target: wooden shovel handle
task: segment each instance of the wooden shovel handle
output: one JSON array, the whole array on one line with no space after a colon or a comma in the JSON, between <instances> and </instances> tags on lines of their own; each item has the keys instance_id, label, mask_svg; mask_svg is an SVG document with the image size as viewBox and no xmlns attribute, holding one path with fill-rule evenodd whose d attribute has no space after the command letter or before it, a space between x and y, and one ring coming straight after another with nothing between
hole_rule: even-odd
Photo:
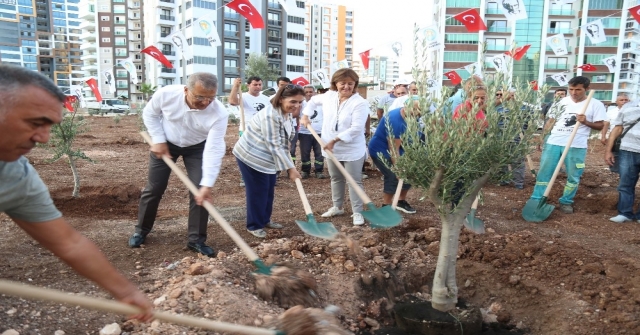
<instances>
[{"instance_id":1,"label":"wooden shovel handle","mask_svg":"<svg viewBox=\"0 0 640 335\"><path fill-rule=\"evenodd\" d=\"M23 298L69 304L95 310L126 315L140 314L142 310L134 306L119 302L105 299L70 294L61 291L33 286L5 280L0 280L0 293ZM209 320L191 316L179 315L163 312L154 311L152 316L156 319L176 324L224 332L263 335L275 335L277 331Z\"/></svg>"},{"instance_id":2,"label":"wooden shovel handle","mask_svg":"<svg viewBox=\"0 0 640 335\"><path fill-rule=\"evenodd\" d=\"M400 194L402 190L403 184L403 179L399 179L398 185L392 201L392 208L395 210L397 206L397 204L399 200Z\"/></svg>"},{"instance_id":3,"label":"wooden shovel handle","mask_svg":"<svg viewBox=\"0 0 640 335\"><path fill-rule=\"evenodd\" d=\"M211 203L205 201L202 205L230 237L252 262L258 260L258 256L231 226L220 214ZM194 195L198 194L199 190L191 181L185 173L167 156L162 156L163 160ZM152 141L147 132L140 132L141 135L147 143L152 144Z\"/></svg>"},{"instance_id":4,"label":"wooden shovel handle","mask_svg":"<svg viewBox=\"0 0 640 335\"><path fill-rule=\"evenodd\" d=\"M534 166L533 168L533 163L532 159L530 155L526 155L526 157L528 165L530 171L532 171L532 174L535 176L535 172L534 174L533 171L535 171Z\"/></svg>"},{"instance_id":5,"label":"wooden shovel handle","mask_svg":"<svg viewBox=\"0 0 640 335\"><path fill-rule=\"evenodd\" d=\"M474 202L472 204L471 209L477 209L479 201L479 194L474 200Z\"/></svg>"},{"instance_id":6,"label":"wooden shovel handle","mask_svg":"<svg viewBox=\"0 0 640 335\"><path fill-rule=\"evenodd\" d=\"M372 201L360 187L353 178L346 170L333 154L330 150L323 149L326 153L343 175L365 204L371 203ZM311 131L310 132L320 144L322 148L324 148L326 145L322 139L318 135L312 127L308 127L307 130Z\"/></svg>"},{"instance_id":7,"label":"wooden shovel handle","mask_svg":"<svg viewBox=\"0 0 640 335\"><path fill-rule=\"evenodd\" d=\"M305 214L310 215L308 214L313 214L312 209L310 205L302 184L299 178L295 178L295 183L301 199L303 203L304 211L305 209Z\"/></svg>"},{"instance_id":8,"label":"wooden shovel handle","mask_svg":"<svg viewBox=\"0 0 640 335\"><path fill-rule=\"evenodd\" d=\"M558 162L555 170L550 181L549 182L543 196L548 197L551 191L553 185L558 175L564 161L567 155L578 129L581 124L580 122L576 122L569 139ZM586 100L585 104L580 113L576 115L583 115L586 111L593 96L596 90L591 90Z\"/></svg>"},{"instance_id":9,"label":"wooden shovel handle","mask_svg":"<svg viewBox=\"0 0 640 335\"><path fill-rule=\"evenodd\" d=\"M242 97L242 93L241 88L238 93L239 99L240 119L240 131L244 132L246 128L245 127L245 117L244 106Z\"/></svg>"}]
</instances>

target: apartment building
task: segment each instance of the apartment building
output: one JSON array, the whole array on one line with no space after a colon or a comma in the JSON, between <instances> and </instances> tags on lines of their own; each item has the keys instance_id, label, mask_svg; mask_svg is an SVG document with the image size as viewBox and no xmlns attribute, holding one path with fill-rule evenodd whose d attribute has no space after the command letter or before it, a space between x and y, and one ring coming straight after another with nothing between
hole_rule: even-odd
<instances>
[{"instance_id":1,"label":"apartment building","mask_svg":"<svg viewBox=\"0 0 640 335\"><path fill-rule=\"evenodd\" d=\"M392 87L394 82L399 79L400 75L399 64L397 58L375 55L370 55L369 60L369 65L367 70L362 67L358 67L362 83L375 83L379 84L380 89L388 89Z\"/></svg>"},{"instance_id":2,"label":"apartment building","mask_svg":"<svg viewBox=\"0 0 640 335\"><path fill-rule=\"evenodd\" d=\"M0 62L13 64L41 72L49 77L64 91L68 92L71 85L80 82L82 78L80 45L79 12L78 4L79 0L1 0L0 5Z\"/></svg>"},{"instance_id":3,"label":"apartment building","mask_svg":"<svg viewBox=\"0 0 640 335\"><path fill-rule=\"evenodd\" d=\"M143 94L139 92L140 85L146 81L145 68L140 52L143 48L142 13L142 0L81 0L79 14L82 21L79 27L82 31L81 38L82 63L83 79L95 78L99 83L99 88L103 98L119 98L134 103L144 100ZM118 64L122 60L132 58L137 72L137 78L132 78L128 71ZM83 91L86 100L90 101L95 100L95 96L89 87L85 86ZM113 91L105 73L112 71L114 76L111 80L115 81L115 89ZM137 80L137 84L133 83Z\"/></svg>"},{"instance_id":4,"label":"apartment building","mask_svg":"<svg viewBox=\"0 0 640 335\"><path fill-rule=\"evenodd\" d=\"M305 17L306 18L305 29L305 66L304 73L309 79L313 71L324 68L327 73L332 73L335 69L331 68L333 63L346 59L351 62L354 57L353 47L354 37L354 10L347 6L332 4L328 2L320 1L307 1Z\"/></svg>"},{"instance_id":5,"label":"apartment building","mask_svg":"<svg viewBox=\"0 0 640 335\"><path fill-rule=\"evenodd\" d=\"M471 75L461 68L473 62L480 62L486 66L486 75L490 78L496 72L490 61L493 56L509 50L514 46L532 45L522 60L513 62L512 76L526 82L535 80L550 85L552 91L560 86L550 76L557 73L568 72L589 77L593 81L592 88L596 90L595 98L608 102L613 101L619 92L625 92L636 98L640 77L636 71L636 59L638 55L638 25L628 14L628 9L636 4L637 0L577 0L572 3L564 4L533 0L518 0L526 9L529 18L512 22L507 21L500 8L502 2L494 0L446 0L435 4L433 21L438 25L441 38L445 48L434 53L430 69L438 77L451 70L456 70L465 79ZM488 27L487 31L476 33L469 33L464 26L452 17L470 8L476 8ZM592 44L580 25L601 18L607 39L604 43ZM570 54L557 57L546 43L547 37L563 33ZM622 67L612 74L601 60L614 56ZM575 66L588 63L596 66L596 72L575 71ZM451 86L450 80L444 80L444 85ZM487 52L482 55L483 47Z\"/></svg>"}]
</instances>

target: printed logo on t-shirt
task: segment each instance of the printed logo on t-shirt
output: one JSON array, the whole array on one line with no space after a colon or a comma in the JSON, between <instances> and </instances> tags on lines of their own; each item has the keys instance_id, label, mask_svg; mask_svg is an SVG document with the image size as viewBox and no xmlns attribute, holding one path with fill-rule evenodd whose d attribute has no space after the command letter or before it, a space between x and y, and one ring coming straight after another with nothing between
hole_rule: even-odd
<instances>
[{"instance_id":1,"label":"printed logo on t-shirt","mask_svg":"<svg viewBox=\"0 0 640 335\"><path fill-rule=\"evenodd\" d=\"M564 119L565 123L564 124L565 127L569 127L574 126L577 122L576 114L568 114Z\"/></svg>"},{"instance_id":2,"label":"printed logo on t-shirt","mask_svg":"<svg viewBox=\"0 0 640 335\"><path fill-rule=\"evenodd\" d=\"M265 109L265 105L261 103L254 103L254 105L253 106L256 111L259 111L263 109L264 107Z\"/></svg>"},{"instance_id":3,"label":"printed logo on t-shirt","mask_svg":"<svg viewBox=\"0 0 640 335\"><path fill-rule=\"evenodd\" d=\"M318 114L317 110L314 110L314 112L312 116L309 118L312 120L316 118Z\"/></svg>"}]
</instances>

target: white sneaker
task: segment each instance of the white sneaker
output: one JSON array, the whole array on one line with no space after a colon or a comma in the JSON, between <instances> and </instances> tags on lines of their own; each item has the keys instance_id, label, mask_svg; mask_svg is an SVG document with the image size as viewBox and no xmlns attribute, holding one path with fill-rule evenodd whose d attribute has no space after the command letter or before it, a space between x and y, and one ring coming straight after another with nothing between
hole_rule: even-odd
<instances>
[{"instance_id":1,"label":"white sneaker","mask_svg":"<svg viewBox=\"0 0 640 335\"><path fill-rule=\"evenodd\" d=\"M332 207L326 212L321 215L321 217L331 217L344 214L344 210L334 206L335 207Z\"/></svg>"},{"instance_id":2,"label":"white sneaker","mask_svg":"<svg viewBox=\"0 0 640 335\"><path fill-rule=\"evenodd\" d=\"M363 215L360 213L355 213L352 215L353 221L353 225L358 226L360 226L364 224L365 223Z\"/></svg>"},{"instance_id":3,"label":"white sneaker","mask_svg":"<svg viewBox=\"0 0 640 335\"><path fill-rule=\"evenodd\" d=\"M623 215L618 215L616 216L609 219L609 220L616 223L623 223L629 221L631 221L632 220Z\"/></svg>"}]
</instances>

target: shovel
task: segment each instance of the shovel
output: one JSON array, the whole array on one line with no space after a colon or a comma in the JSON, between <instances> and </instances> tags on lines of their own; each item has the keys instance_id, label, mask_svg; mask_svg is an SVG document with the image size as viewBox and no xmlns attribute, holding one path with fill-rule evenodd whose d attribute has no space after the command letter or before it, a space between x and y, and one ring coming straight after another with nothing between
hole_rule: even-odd
<instances>
[{"instance_id":1,"label":"shovel","mask_svg":"<svg viewBox=\"0 0 640 335\"><path fill-rule=\"evenodd\" d=\"M551 191L553 185L557 177L574 139L578 129L581 124L580 122L576 122L566 146L558 162L555 170L547 186L542 198L538 200L534 199L529 199L522 211L522 215L525 220L529 222L541 222L547 219L551 214L555 208L555 206L547 203L548 197ZM595 91L591 90L581 111L578 115L584 114L593 96Z\"/></svg>"},{"instance_id":2,"label":"shovel","mask_svg":"<svg viewBox=\"0 0 640 335\"><path fill-rule=\"evenodd\" d=\"M398 201L399 201L400 194L402 190L403 184L403 179L399 179L398 185L396 189L396 191L392 200L392 204L391 207L395 210L396 210Z\"/></svg>"},{"instance_id":3,"label":"shovel","mask_svg":"<svg viewBox=\"0 0 640 335\"><path fill-rule=\"evenodd\" d=\"M350 174L346 170L330 150L324 150L349 183L366 205L368 209L361 213L371 224L371 228L390 228L399 225L402 221L401 215L390 206L386 206L381 208L376 208L376 206L366 194L359 186ZM320 144L324 148L326 145L322 139L318 135L312 127L307 128Z\"/></svg>"},{"instance_id":4,"label":"shovel","mask_svg":"<svg viewBox=\"0 0 640 335\"><path fill-rule=\"evenodd\" d=\"M240 89L238 93L239 97L239 103L240 115L240 119L239 136L241 137L243 133L245 130L245 119L244 106L242 98L242 92Z\"/></svg>"},{"instance_id":5,"label":"shovel","mask_svg":"<svg viewBox=\"0 0 640 335\"><path fill-rule=\"evenodd\" d=\"M534 178L536 178L536 171L534 167L533 168L533 163L532 159L530 155L526 155L527 163L531 173Z\"/></svg>"},{"instance_id":6,"label":"shovel","mask_svg":"<svg viewBox=\"0 0 640 335\"><path fill-rule=\"evenodd\" d=\"M485 233L485 229L483 221L475 217L479 199L477 195L472 205L469 213L466 217L464 222L464 226L468 229L475 233L480 234Z\"/></svg>"},{"instance_id":7,"label":"shovel","mask_svg":"<svg viewBox=\"0 0 640 335\"><path fill-rule=\"evenodd\" d=\"M260 274L269 275L271 274L271 267L267 266L224 218L220 214L210 202L206 201L202 205L217 222L256 267L257 269L256 273ZM194 195L198 194L199 190L191 181L188 177L167 155L161 157L163 160ZM150 144L154 143L146 132L140 132L141 136Z\"/></svg>"},{"instance_id":8,"label":"shovel","mask_svg":"<svg viewBox=\"0 0 640 335\"><path fill-rule=\"evenodd\" d=\"M131 305L111 300L78 295L74 295L57 290L43 288L14 282L6 280L0 280L0 293L22 298L61 303L107 312L125 315L133 315L143 312L139 308ZM282 331L259 328L209 320L191 316L173 314L165 312L154 311L152 316L156 319L167 322L221 332L261 335L284 335Z\"/></svg>"},{"instance_id":9,"label":"shovel","mask_svg":"<svg viewBox=\"0 0 640 335\"><path fill-rule=\"evenodd\" d=\"M303 186L299 178L296 178L295 182L302 201L307 219L307 221L299 220L295 220L295 221L302 231L307 234L316 237L331 240L335 239L339 232L331 222L316 222L315 218L307 197L304 191Z\"/></svg>"}]
</instances>

